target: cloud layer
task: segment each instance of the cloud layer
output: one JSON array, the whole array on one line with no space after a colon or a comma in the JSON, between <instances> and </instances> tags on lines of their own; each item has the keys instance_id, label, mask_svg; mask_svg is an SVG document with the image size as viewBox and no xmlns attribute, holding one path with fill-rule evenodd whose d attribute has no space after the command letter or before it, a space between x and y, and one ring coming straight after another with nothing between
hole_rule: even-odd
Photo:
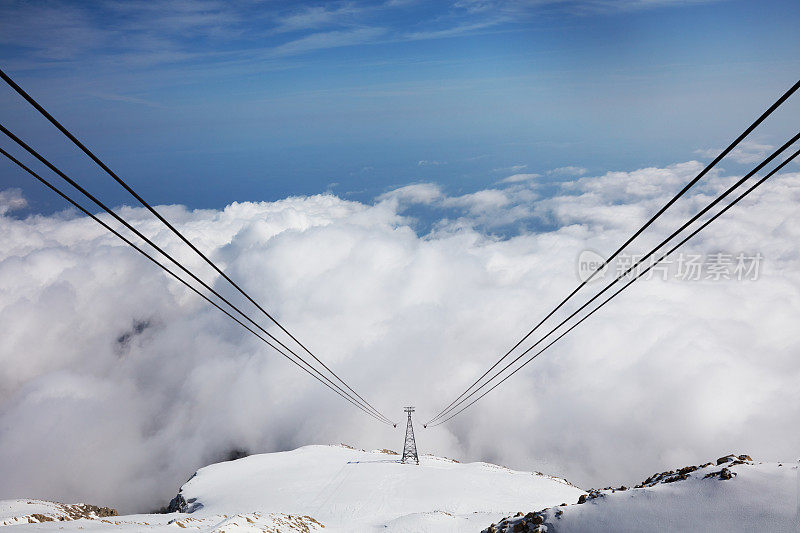
<instances>
[{"instance_id":1,"label":"cloud layer","mask_svg":"<svg viewBox=\"0 0 800 533\"><path fill-rule=\"evenodd\" d=\"M124 511L146 511L164 504L195 469L237 450L265 452L311 443L345 442L368 448L401 446L402 430L381 427L292 366L89 221L70 212L16 219L10 213L25 202L16 191L0 193L0 448L0 498L35 497L113 505ZM235 203L220 211L167 206L160 210L367 398L394 418L402 418L401 406L415 403L422 418L433 416L577 284L576 259L584 248L608 254L700 168L697 162L576 179L544 196L533 179L453 198L435 184L420 184L389 192L370 206L325 194L266 203ZM800 418L800 333L793 325L800 309L800 214L800 173L782 174L687 247L691 252L763 253L764 265L758 281L648 281L636 285L527 368L448 425L417 432L420 451L560 474L583 486L633 481L661 468L698 462L729 451L746 452L758 459L793 459L800 442L792 423ZM650 242L703 205L733 177L714 175L691 197L679 203L643 242ZM212 275L140 209L125 207L121 213L211 279ZM440 216L430 232L420 236L405 211L419 205ZM518 228L504 238L495 237L497 223Z\"/></svg>"}]
</instances>

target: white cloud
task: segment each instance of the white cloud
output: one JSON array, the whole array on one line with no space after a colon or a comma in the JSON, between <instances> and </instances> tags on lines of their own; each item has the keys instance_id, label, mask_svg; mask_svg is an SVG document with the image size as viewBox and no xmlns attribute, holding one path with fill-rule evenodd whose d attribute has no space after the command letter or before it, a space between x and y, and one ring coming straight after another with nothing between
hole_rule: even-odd
<instances>
[{"instance_id":1,"label":"white cloud","mask_svg":"<svg viewBox=\"0 0 800 533\"><path fill-rule=\"evenodd\" d=\"M587 173L587 169L582 167L574 166L564 166L547 171L547 174L554 175L562 175L577 176L581 176Z\"/></svg>"},{"instance_id":2,"label":"white cloud","mask_svg":"<svg viewBox=\"0 0 800 533\"><path fill-rule=\"evenodd\" d=\"M448 163L440 161L434 160L421 160L416 164L419 166L438 166L447 164Z\"/></svg>"},{"instance_id":3,"label":"white cloud","mask_svg":"<svg viewBox=\"0 0 800 533\"><path fill-rule=\"evenodd\" d=\"M739 164L750 164L759 162L775 149L775 146L758 142L744 140L726 156ZM716 158L722 151L722 149L699 149L694 152L709 160Z\"/></svg>"},{"instance_id":4,"label":"white cloud","mask_svg":"<svg viewBox=\"0 0 800 533\"><path fill-rule=\"evenodd\" d=\"M1 215L27 207L27 202L23 196L20 189L15 188L0 191L0 215Z\"/></svg>"},{"instance_id":5,"label":"white cloud","mask_svg":"<svg viewBox=\"0 0 800 533\"><path fill-rule=\"evenodd\" d=\"M499 173L506 172L510 172L517 173L527 168L529 166L526 164L520 164L518 165L514 165L507 167L496 168L491 171L494 172Z\"/></svg>"},{"instance_id":6,"label":"white cloud","mask_svg":"<svg viewBox=\"0 0 800 533\"><path fill-rule=\"evenodd\" d=\"M616 202L629 201L632 197L637 198L651 197L665 190L670 190L689 181L692 177L701 171L704 165L694 161L669 166L665 168L645 168L630 172L611 171L601 176L581 178L565 184L564 189L569 190L600 194Z\"/></svg>"},{"instance_id":7,"label":"white cloud","mask_svg":"<svg viewBox=\"0 0 800 533\"><path fill-rule=\"evenodd\" d=\"M165 503L193 470L239 447L255 452L284 449L307 443L347 442L367 448L401 446L402 429L382 428L305 376L83 217L63 215L0 218L0 460L0 498L37 497L115 505L124 511L149 510ZM367 398L396 419L407 402L415 403L421 420L444 406L577 284L575 260L584 248L606 253L620 243L694 173L696 162L578 180L550 198L534 197L523 187L446 197L435 184L416 184L385 194L372 206L324 195L263 203L235 203L222 210L189 211L176 205L160 209ZM583 486L630 482L675 464L693 464L732 450L761 459L791 460L800 446L800 436L787 421L799 419L800 334L793 323L800 310L800 213L800 173L780 175L687 247L705 253L719 250L761 252L765 262L761 278L754 282L640 282L525 369L447 426L417 431L420 450L467 460L484 460L560 474ZM442 220L431 234L418 236L398 213L402 198L464 212L457 221ZM660 235L699 207L728 177L709 176L707 184L673 207L654 231ZM531 217L549 222L553 229L536 232L523 229L503 240L479 231L483 221L504 216L522 223ZM124 215L197 267L207 279L216 279L140 209L123 208Z\"/></svg>"},{"instance_id":8,"label":"white cloud","mask_svg":"<svg viewBox=\"0 0 800 533\"><path fill-rule=\"evenodd\" d=\"M443 207L453 207L466 208L469 213L474 214L493 212L506 206L510 203L510 199L505 192L498 190L484 190L473 193L444 199L442 203Z\"/></svg>"},{"instance_id":9,"label":"white cloud","mask_svg":"<svg viewBox=\"0 0 800 533\"><path fill-rule=\"evenodd\" d=\"M532 173L521 173L512 175L500 180L500 183L519 183L528 181L542 176L540 174Z\"/></svg>"},{"instance_id":10,"label":"white cloud","mask_svg":"<svg viewBox=\"0 0 800 533\"><path fill-rule=\"evenodd\" d=\"M444 195L439 185L432 183L420 183L400 187L383 194L377 198L380 201L390 201L408 204L421 204L430 205L442 199Z\"/></svg>"}]
</instances>

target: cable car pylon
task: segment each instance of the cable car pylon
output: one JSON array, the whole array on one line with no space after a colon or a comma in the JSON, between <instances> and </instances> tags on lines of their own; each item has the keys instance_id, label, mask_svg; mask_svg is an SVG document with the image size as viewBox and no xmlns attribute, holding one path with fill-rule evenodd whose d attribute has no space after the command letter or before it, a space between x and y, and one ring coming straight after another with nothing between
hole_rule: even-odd
<instances>
[{"instance_id":1,"label":"cable car pylon","mask_svg":"<svg viewBox=\"0 0 800 533\"><path fill-rule=\"evenodd\" d=\"M408 414L404 446L401 462L407 464L413 462L418 465L419 461L414 435L412 423L411 414L416 409L412 406L408 407L404 407L404 411Z\"/></svg>"}]
</instances>

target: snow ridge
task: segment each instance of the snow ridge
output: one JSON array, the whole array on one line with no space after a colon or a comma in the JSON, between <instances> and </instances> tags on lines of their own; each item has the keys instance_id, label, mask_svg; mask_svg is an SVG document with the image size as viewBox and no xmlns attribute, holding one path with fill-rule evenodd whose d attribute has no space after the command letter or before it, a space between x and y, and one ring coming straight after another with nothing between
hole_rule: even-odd
<instances>
[{"instance_id":1,"label":"snow ridge","mask_svg":"<svg viewBox=\"0 0 800 533\"><path fill-rule=\"evenodd\" d=\"M591 489L571 505L564 504L525 514L520 512L484 529L483 533L547 533L611 531L643 532L658 531L703 531L710 532L755 531L793 532L800 531L800 511L798 465L754 462L748 455L731 454L707 463L654 474L632 489L622 486L617 488Z\"/></svg>"}]
</instances>

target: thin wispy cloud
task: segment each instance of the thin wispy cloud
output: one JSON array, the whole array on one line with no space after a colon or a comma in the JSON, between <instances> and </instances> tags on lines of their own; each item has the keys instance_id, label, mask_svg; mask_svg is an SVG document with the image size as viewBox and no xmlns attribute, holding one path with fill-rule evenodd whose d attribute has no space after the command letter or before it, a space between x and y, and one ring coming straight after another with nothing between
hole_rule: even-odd
<instances>
[{"instance_id":1,"label":"thin wispy cloud","mask_svg":"<svg viewBox=\"0 0 800 533\"><path fill-rule=\"evenodd\" d=\"M95 93L94 96L100 99L117 102L121 102L155 108L164 108L165 105L142 98L128 95L101 93Z\"/></svg>"},{"instance_id":2,"label":"thin wispy cloud","mask_svg":"<svg viewBox=\"0 0 800 533\"><path fill-rule=\"evenodd\" d=\"M188 63L200 57L213 57L223 49L226 56L241 51L240 62L252 54L254 62L261 56L252 53L254 49L276 56L298 55L331 48L380 42L398 42L449 38L513 28L542 9L633 9L684 4L690 1L649 0L627 1L462 1L418 19L408 15L417 4L413 2L375 2L367 3L339 2L325 5L299 4L288 9L270 4L214 1L191 2L183 1L129 2L114 1L82 4L60 1L37 4L9 2L0 5L0 43L15 47L15 61L42 59L57 61L121 58L126 66L148 67L153 65ZM290 40L279 38L288 33L294 34Z\"/></svg>"},{"instance_id":3,"label":"thin wispy cloud","mask_svg":"<svg viewBox=\"0 0 800 533\"><path fill-rule=\"evenodd\" d=\"M277 17L277 25L273 31L280 32L293 32L305 30L314 30L326 27L356 24L360 23L359 15L363 14L366 8L349 3L332 7L328 5L318 6L303 6L296 11Z\"/></svg>"},{"instance_id":4,"label":"thin wispy cloud","mask_svg":"<svg viewBox=\"0 0 800 533\"><path fill-rule=\"evenodd\" d=\"M501 167L492 169L492 172L499 173L503 173L508 172L517 173L525 169L529 166L526 164L520 164L518 165L514 165L506 167Z\"/></svg>"},{"instance_id":5,"label":"thin wispy cloud","mask_svg":"<svg viewBox=\"0 0 800 533\"><path fill-rule=\"evenodd\" d=\"M295 55L316 50L335 48L360 44L366 44L385 34L386 30L382 28L359 28L361 29L317 33L277 46L266 51L266 55L275 57Z\"/></svg>"},{"instance_id":6,"label":"thin wispy cloud","mask_svg":"<svg viewBox=\"0 0 800 533\"><path fill-rule=\"evenodd\" d=\"M509 17L529 16L538 11L545 10L549 11L558 10L582 14L602 12L627 11L696 4L722 2L727 0L457 0L453 5L472 14L479 14L494 13Z\"/></svg>"},{"instance_id":7,"label":"thin wispy cloud","mask_svg":"<svg viewBox=\"0 0 800 533\"><path fill-rule=\"evenodd\" d=\"M541 177L541 174L535 173L518 173L507 177L499 181L499 183L517 183L526 182L532 180L536 178Z\"/></svg>"},{"instance_id":8,"label":"thin wispy cloud","mask_svg":"<svg viewBox=\"0 0 800 533\"><path fill-rule=\"evenodd\" d=\"M405 34L401 37L404 39L413 40L421 40L438 39L461 36L473 33L495 27L505 22L505 19L496 19L492 20L467 24L463 24L441 29L414 32Z\"/></svg>"}]
</instances>

